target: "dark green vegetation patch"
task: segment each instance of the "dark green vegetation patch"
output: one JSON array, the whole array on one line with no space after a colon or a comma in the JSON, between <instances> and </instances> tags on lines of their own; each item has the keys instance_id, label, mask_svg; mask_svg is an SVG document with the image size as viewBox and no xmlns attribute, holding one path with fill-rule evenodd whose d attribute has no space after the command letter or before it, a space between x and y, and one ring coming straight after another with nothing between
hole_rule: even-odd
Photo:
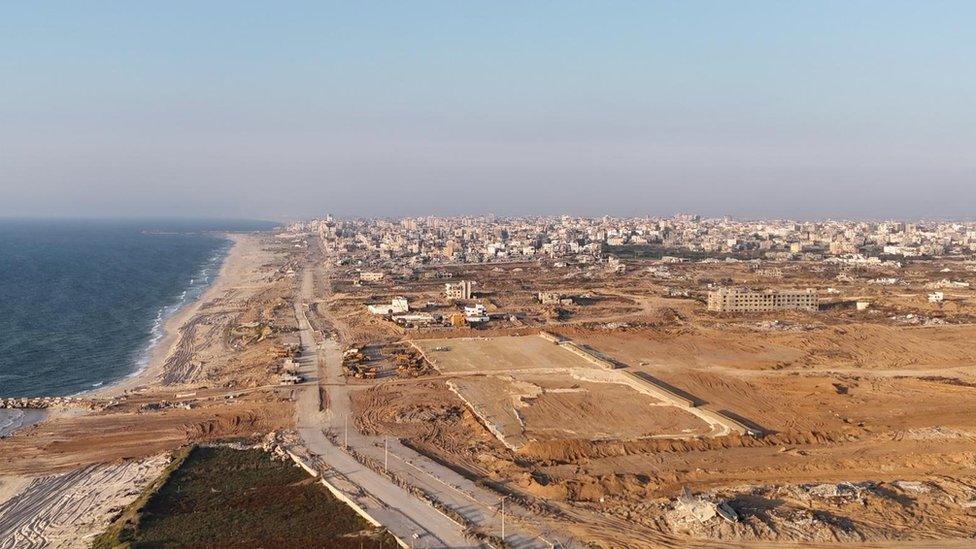
<instances>
[{"instance_id":1,"label":"dark green vegetation patch","mask_svg":"<svg viewBox=\"0 0 976 549\"><path fill-rule=\"evenodd\" d=\"M324 547L347 548L397 546L392 538L374 528L346 505L334 497L314 478L291 462L272 461L267 453L260 450L239 450L223 447L199 447L192 450L181 465L142 507L136 524L126 530L116 541L135 547Z\"/></svg>"}]
</instances>

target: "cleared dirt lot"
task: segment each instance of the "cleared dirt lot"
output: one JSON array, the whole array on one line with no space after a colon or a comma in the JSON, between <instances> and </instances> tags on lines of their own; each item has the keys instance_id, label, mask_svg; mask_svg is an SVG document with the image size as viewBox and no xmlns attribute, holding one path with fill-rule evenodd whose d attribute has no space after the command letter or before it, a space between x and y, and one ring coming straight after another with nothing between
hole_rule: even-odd
<instances>
[{"instance_id":1,"label":"cleared dirt lot","mask_svg":"<svg viewBox=\"0 0 976 549\"><path fill-rule=\"evenodd\" d=\"M799 434L814 432L837 436L940 426L969 430L973 420L972 398L976 395L976 375L972 327L908 328L861 325L786 333L692 327L675 330L639 329L613 332L574 330L561 330L564 334L601 350L615 359L678 388L717 409L727 409L756 422L768 431Z\"/></svg>"},{"instance_id":2,"label":"cleared dirt lot","mask_svg":"<svg viewBox=\"0 0 976 549\"><path fill-rule=\"evenodd\" d=\"M513 370L546 369L594 368L594 364L552 342L537 336L502 336L489 338L467 338L419 340L413 341L424 353L437 369L445 373L471 373L504 372Z\"/></svg>"},{"instance_id":3,"label":"cleared dirt lot","mask_svg":"<svg viewBox=\"0 0 976 549\"><path fill-rule=\"evenodd\" d=\"M510 449L517 450L530 442L576 439L587 440L625 440L649 438L687 438L714 435L718 432L713 422L703 420L696 411L683 408L634 386L641 383L620 373L599 368L596 364L558 344L539 336L504 336L489 338L468 338L425 340L415 342L442 373L450 377L446 384L497 438Z\"/></svg>"},{"instance_id":4,"label":"cleared dirt lot","mask_svg":"<svg viewBox=\"0 0 976 549\"><path fill-rule=\"evenodd\" d=\"M570 439L605 440L665 437L674 438L708 434L710 427L694 415L621 384L580 381L569 374L557 373L544 376L531 375L515 377L502 375L472 376L452 380L447 383L508 447L516 449L528 442Z\"/></svg>"},{"instance_id":5,"label":"cleared dirt lot","mask_svg":"<svg viewBox=\"0 0 976 549\"><path fill-rule=\"evenodd\" d=\"M14 549L20 547L86 547L91 545L91 539L105 528L119 509L136 499L142 489L158 476L169 461L168 455L161 454L140 460L127 460L105 465L93 465L66 473L25 479L9 500L0 503L0 549Z\"/></svg>"}]
</instances>

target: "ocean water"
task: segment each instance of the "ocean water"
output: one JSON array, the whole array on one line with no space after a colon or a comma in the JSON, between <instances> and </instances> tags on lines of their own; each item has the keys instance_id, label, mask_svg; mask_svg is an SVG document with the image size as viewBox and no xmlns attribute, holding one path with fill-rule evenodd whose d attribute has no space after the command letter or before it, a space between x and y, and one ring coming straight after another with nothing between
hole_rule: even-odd
<instances>
[{"instance_id":1,"label":"ocean water","mask_svg":"<svg viewBox=\"0 0 976 549\"><path fill-rule=\"evenodd\" d=\"M182 305L198 298L217 274L231 243L210 231L268 229L271 224L242 222L172 222L0 220L0 396L60 396L76 394L127 377L146 365L151 345L161 337L163 322Z\"/></svg>"}]
</instances>

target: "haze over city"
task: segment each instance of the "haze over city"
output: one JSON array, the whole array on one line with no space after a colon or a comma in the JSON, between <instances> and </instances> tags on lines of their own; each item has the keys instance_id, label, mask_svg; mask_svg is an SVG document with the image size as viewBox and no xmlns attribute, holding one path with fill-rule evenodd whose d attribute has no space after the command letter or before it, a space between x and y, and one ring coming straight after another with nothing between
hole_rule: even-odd
<instances>
[{"instance_id":1,"label":"haze over city","mask_svg":"<svg viewBox=\"0 0 976 549\"><path fill-rule=\"evenodd\" d=\"M712 216L816 218L970 218L976 195L976 133L975 6L970 2L877 2L759 3L755 2L297 3L273 7L228 2L167 4L154 7L63 2L7 4L0 16L0 216L81 217L193 216L292 219L330 212L347 216L383 216L483 214L666 215L686 211Z\"/></svg>"}]
</instances>

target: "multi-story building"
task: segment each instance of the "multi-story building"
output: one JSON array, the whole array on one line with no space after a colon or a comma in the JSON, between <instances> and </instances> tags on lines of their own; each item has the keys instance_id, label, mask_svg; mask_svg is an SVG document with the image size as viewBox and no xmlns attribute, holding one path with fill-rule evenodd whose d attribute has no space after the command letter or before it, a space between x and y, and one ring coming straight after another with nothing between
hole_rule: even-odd
<instances>
[{"instance_id":1,"label":"multi-story building","mask_svg":"<svg viewBox=\"0 0 976 549\"><path fill-rule=\"evenodd\" d=\"M481 304L476 304L473 306L465 306L464 311L465 321L469 324L474 324L488 322L490 317L488 315L485 306Z\"/></svg>"},{"instance_id":2,"label":"multi-story building","mask_svg":"<svg viewBox=\"0 0 976 549\"><path fill-rule=\"evenodd\" d=\"M471 299L472 295L472 281L460 281L456 283L445 283L445 297L449 300L464 300Z\"/></svg>"},{"instance_id":3,"label":"multi-story building","mask_svg":"<svg viewBox=\"0 0 976 549\"><path fill-rule=\"evenodd\" d=\"M828 220L814 223L783 220L737 220L729 218L706 219L683 215L671 217L620 218L524 217L499 218L492 216L446 218L422 217L399 220L377 219L342 219L328 218L290 225L279 234L280 238L295 240L315 234L325 247L368 271L387 270L396 265L439 265L551 260L589 265L614 254L619 245L650 246L670 257L709 255L773 261L816 261L828 257L843 259L847 256L876 257L886 255L919 256L967 256L976 252L976 222L919 223L848 221Z\"/></svg>"},{"instance_id":4,"label":"multi-story building","mask_svg":"<svg viewBox=\"0 0 976 549\"><path fill-rule=\"evenodd\" d=\"M360 273L360 280L364 282L379 282L383 280L385 273L381 272L364 272L366 271Z\"/></svg>"},{"instance_id":5,"label":"multi-story building","mask_svg":"<svg viewBox=\"0 0 976 549\"><path fill-rule=\"evenodd\" d=\"M746 289L732 288L723 288L718 290L712 291L708 293L708 310L716 312L766 312L784 310L798 310L817 311L819 307L819 298L816 289L794 290L776 290L754 291Z\"/></svg>"}]
</instances>

